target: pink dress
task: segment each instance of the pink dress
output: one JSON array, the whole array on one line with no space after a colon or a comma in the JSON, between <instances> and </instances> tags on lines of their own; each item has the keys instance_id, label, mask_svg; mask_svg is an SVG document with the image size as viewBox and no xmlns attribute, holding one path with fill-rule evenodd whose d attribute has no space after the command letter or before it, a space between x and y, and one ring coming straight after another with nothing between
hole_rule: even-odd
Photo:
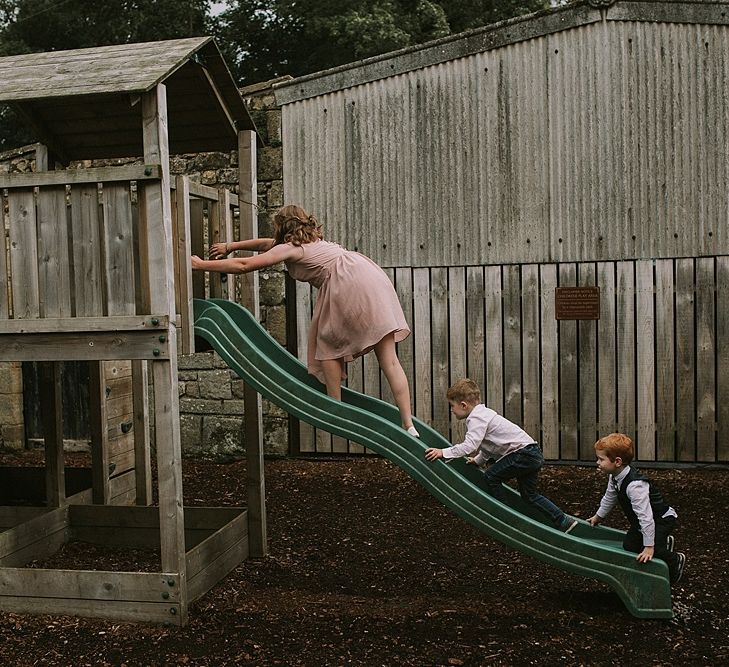
<instances>
[{"instance_id":1,"label":"pink dress","mask_svg":"<svg viewBox=\"0 0 729 667\"><path fill-rule=\"evenodd\" d=\"M396 342L404 340L410 332L394 287L385 273L374 261L359 253L346 250L336 243L321 240L299 246L301 258L285 262L291 278L309 283L318 289L308 340L308 371L323 383L324 379L319 359L338 359L346 363L368 352L388 334L394 333Z\"/></svg>"}]
</instances>

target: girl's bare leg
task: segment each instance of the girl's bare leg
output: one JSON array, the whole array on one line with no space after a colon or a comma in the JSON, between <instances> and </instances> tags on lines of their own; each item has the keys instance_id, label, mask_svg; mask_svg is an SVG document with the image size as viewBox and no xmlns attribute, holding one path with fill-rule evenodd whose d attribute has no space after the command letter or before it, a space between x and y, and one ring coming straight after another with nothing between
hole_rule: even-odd
<instances>
[{"instance_id":1,"label":"girl's bare leg","mask_svg":"<svg viewBox=\"0 0 729 667\"><path fill-rule=\"evenodd\" d=\"M341 400L341 385L342 379L343 363L341 359L328 359L324 360L320 360L322 371L324 375L327 392L328 396L337 400Z\"/></svg>"},{"instance_id":2,"label":"girl's bare leg","mask_svg":"<svg viewBox=\"0 0 729 667\"><path fill-rule=\"evenodd\" d=\"M396 404L400 412L403 427L407 429L413 426L409 385L406 376L397 356L395 342L393 333L383 338L374 348L379 364L383 371L390 386Z\"/></svg>"}]
</instances>

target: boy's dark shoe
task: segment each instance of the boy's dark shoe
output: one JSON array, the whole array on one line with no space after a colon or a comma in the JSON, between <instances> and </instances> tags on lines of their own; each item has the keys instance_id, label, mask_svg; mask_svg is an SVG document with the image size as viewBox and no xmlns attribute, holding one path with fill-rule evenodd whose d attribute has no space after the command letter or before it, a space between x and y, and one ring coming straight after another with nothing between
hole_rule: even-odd
<instances>
[{"instance_id":1,"label":"boy's dark shoe","mask_svg":"<svg viewBox=\"0 0 729 667\"><path fill-rule=\"evenodd\" d=\"M565 522L561 527L562 532L569 533L578 525L578 521L574 519L568 517Z\"/></svg>"},{"instance_id":2,"label":"boy's dark shoe","mask_svg":"<svg viewBox=\"0 0 729 667\"><path fill-rule=\"evenodd\" d=\"M686 558L685 554L681 552L676 553L677 559L676 566L672 578L671 583L675 584L681 579L684 570Z\"/></svg>"},{"instance_id":3,"label":"boy's dark shoe","mask_svg":"<svg viewBox=\"0 0 729 667\"><path fill-rule=\"evenodd\" d=\"M674 551L675 540L673 535L668 535L667 538L667 549L670 553Z\"/></svg>"}]
</instances>

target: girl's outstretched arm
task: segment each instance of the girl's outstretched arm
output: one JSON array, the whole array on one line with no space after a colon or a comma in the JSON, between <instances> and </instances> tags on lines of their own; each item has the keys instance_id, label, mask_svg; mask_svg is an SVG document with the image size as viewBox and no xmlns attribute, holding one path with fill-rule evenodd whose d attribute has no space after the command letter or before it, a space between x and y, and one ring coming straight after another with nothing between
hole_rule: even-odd
<instances>
[{"instance_id":1,"label":"girl's outstretched arm","mask_svg":"<svg viewBox=\"0 0 729 667\"><path fill-rule=\"evenodd\" d=\"M208 254L211 259L218 259L226 257L229 253L237 250L265 252L271 249L274 245L274 239L270 238L258 238L254 239L249 239L238 241L224 242L220 242L212 244L209 249Z\"/></svg>"},{"instance_id":2,"label":"girl's outstretched arm","mask_svg":"<svg viewBox=\"0 0 729 667\"><path fill-rule=\"evenodd\" d=\"M194 254L191 258L191 262L193 270L203 270L221 273L240 274L262 269L293 258L301 256L302 248L288 244L278 244L266 251L251 257L237 257L215 260L204 260Z\"/></svg>"}]
</instances>

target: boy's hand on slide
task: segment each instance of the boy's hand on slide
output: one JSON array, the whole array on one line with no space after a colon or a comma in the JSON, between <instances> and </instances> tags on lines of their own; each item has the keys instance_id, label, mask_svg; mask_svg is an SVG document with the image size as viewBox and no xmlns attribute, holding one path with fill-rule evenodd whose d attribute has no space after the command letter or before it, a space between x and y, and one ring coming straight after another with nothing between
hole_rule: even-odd
<instances>
[{"instance_id":1,"label":"boy's hand on slide","mask_svg":"<svg viewBox=\"0 0 729 667\"><path fill-rule=\"evenodd\" d=\"M427 448L425 454L425 458L429 461L434 461L438 459L443 457L442 450L437 448Z\"/></svg>"}]
</instances>

